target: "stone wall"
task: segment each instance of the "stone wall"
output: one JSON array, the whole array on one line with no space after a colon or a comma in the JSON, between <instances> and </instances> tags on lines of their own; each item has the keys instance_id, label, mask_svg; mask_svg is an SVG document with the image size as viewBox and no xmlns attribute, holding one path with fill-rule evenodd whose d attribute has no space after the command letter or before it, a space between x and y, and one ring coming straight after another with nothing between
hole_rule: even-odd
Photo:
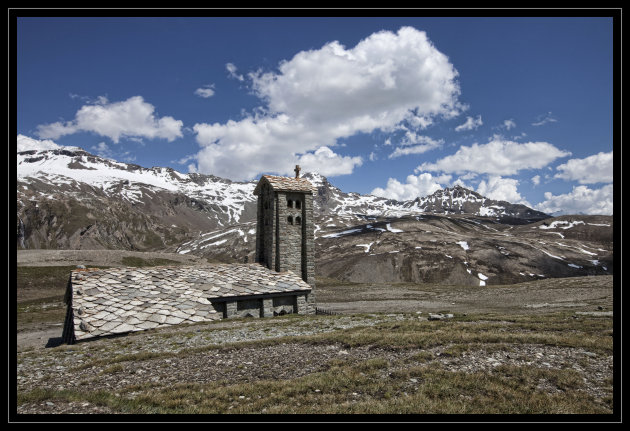
<instances>
[{"instance_id":1,"label":"stone wall","mask_svg":"<svg viewBox=\"0 0 630 431\"><path fill-rule=\"evenodd\" d=\"M303 243L302 239L303 231L302 227L305 219L303 212L304 204L304 194L277 192L278 236L277 241L280 252L277 259L278 265L277 271L285 271L289 270L300 276L302 275L302 249Z\"/></svg>"},{"instance_id":2,"label":"stone wall","mask_svg":"<svg viewBox=\"0 0 630 431\"><path fill-rule=\"evenodd\" d=\"M310 295L312 301L314 301L315 275L315 247L314 230L313 207L313 196L309 194L305 194L304 197L303 218L304 222L302 228L303 229L302 238L303 243L302 250L302 279L310 285L313 290Z\"/></svg>"},{"instance_id":3,"label":"stone wall","mask_svg":"<svg viewBox=\"0 0 630 431\"><path fill-rule=\"evenodd\" d=\"M314 291L315 285L315 249L313 210L313 195L300 189L291 191L281 190L274 190L273 186L262 178L258 194L256 261L275 271L281 272L289 270L302 278L305 282L309 284L312 290L307 299L309 306L313 306L315 299Z\"/></svg>"},{"instance_id":4,"label":"stone wall","mask_svg":"<svg viewBox=\"0 0 630 431\"><path fill-rule=\"evenodd\" d=\"M314 308L310 305L306 294L290 295L269 297L242 299L235 299L232 301L227 301L214 304L216 308L223 310L223 318L238 318L251 317L258 318L289 314L314 314Z\"/></svg>"},{"instance_id":5,"label":"stone wall","mask_svg":"<svg viewBox=\"0 0 630 431\"><path fill-rule=\"evenodd\" d=\"M258 200L257 227L256 262L262 263L270 269L280 272L290 270L299 276L310 285L314 287L315 266L314 261L314 233L313 210L313 198L311 194L280 191L276 192L267 184L263 184Z\"/></svg>"},{"instance_id":6,"label":"stone wall","mask_svg":"<svg viewBox=\"0 0 630 431\"><path fill-rule=\"evenodd\" d=\"M277 270L276 259L277 255L276 251L277 247L276 241L277 220L276 209L277 204L274 191L268 184L263 184L258 200L257 222L256 262L261 263L270 269Z\"/></svg>"}]
</instances>

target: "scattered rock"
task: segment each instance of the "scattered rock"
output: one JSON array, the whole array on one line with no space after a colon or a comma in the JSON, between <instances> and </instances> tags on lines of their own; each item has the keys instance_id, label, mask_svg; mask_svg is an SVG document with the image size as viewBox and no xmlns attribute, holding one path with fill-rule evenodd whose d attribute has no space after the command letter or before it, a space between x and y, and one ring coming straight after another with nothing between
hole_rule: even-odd
<instances>
[{"instance_id":1,"label":"scattered rock","mask_svg":"<svg viewBox=\"0 0 630 431\"><path fill-rule=\"evenodd\" d=\"M454 317L454 315L449 313L450 314L431 314L430 312L428 320L445 320L450 319Z\"/></svg>"},{"instance_id":2,"label":"scattered rock","mask_svg":"<svg viewBox=\"0 0 630 431\"><path fill-rule=\"evenodd\" d=\"M611 311L593 311L591 312L577 312L574 314L579 315L583 315L597 317L613 317L613 312Z\"/></svg>"}]
</instances>

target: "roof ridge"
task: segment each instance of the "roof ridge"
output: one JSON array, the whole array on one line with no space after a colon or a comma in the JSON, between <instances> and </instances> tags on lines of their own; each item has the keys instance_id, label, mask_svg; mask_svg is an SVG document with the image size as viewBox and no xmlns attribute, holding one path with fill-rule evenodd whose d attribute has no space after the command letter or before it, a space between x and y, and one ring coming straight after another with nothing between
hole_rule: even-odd
<instances>
[{"instance_id":1,"label":"roof ridge","mask_svg":"<svg viewBox=\"0 0 630 431\"><path fill-rule=\"evenodd\" d=\"M314 194L316 189L308 179L304 178L288 177L272 175L262 175L253 193L257 196L260 192L260 189L263 182L267 182L275 191L291 191L304 192Z\"/></svg>"}]
</instances>

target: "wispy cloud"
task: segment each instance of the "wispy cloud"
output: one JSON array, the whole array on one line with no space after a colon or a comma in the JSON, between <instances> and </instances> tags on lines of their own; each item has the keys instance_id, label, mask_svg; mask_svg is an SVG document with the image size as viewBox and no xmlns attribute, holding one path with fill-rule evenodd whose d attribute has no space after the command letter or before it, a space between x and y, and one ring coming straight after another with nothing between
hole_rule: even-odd
<instances>
[{"instance_id":1,"label":"wispy cloud","mask_svg":"<svg viewBox=\"0 0 630 431\"><path fill-rule=\"evenodd\" d=\"M238 70L236 66L232 63L227 63L226 66L226 70L227 70L230 77L236 79L240 81L244 81L244 79L243 75L235 73Z\"/></svg>"},{"instance_id":2,"label":"wispy cloud","mask_svg":"<svg viewBox=\"0 0 630 431\"><path fill-rule=\"evenodd\" d=\"M69 96L70 98L75 100L79 100L87 104L104 104L108 103L108 99L107 96L98 96L95 98L88 96L83 96L78 94L72 93L70 93Z\"/></svg>"},{"instance_id":3,"label":"wispy cloud","mask_svg":"<svg viewBox=\"0 0 630 431\"><path fill-rule=\"evenodd\" d=\"M104 142L101 142L97 145L90 148L95 151L98 156L105 158L109 158L113 157L113 153L109 146Z\"/></svg>"},{"instance_id":4,"label":"wispy cloud","mask_svg":"<svg viewBox=\"0 0 630 431\"><path fill-rule=\"evenodd\" d=\"M504 120L503 125L503 127L507 130L509 130L516 127L516 124L514 120L512 119L507 119L509 120Z\"/></svg>"},{"instance_id":5,"label":"wispy cloud","mask_svg":"<svg viewBox=\"0 0 630 431\"><path fill-rule=\"evenodd\" d=\"M466 122L456 127L454 131L464 131L476 129L482 125L483 125L483 121L482 120L481 115L480 115L475 118L471 117L467 117Z\"/></svg>"},{"instance_id":6,"label":"wispy cloud","mask_svg":"<svg viewBox=\"0 0 630 431\"><path fill-rule=\"evenodd\" d=\"M204 98L208 98L212 97L215 93L214 88L214 84L210 84L199 88L195 90L194 94L200 97Z\"/></svg>"},{"instance_id":7,"label":"wispy cloud","mask_svg":"<svg viewBox=\"0 0 630 431\"><path fill-rule=\"evenodd\" d=\"M390 159L413 154L421 154L434 149L439 148L444 144L444 140L441 139L435 140L427 136L420 135L408 131L405 135L399 146L388 156Z\"/></svg>"},{"instance_id":8,"label":"wispy cloud","mask_svg":"<svg viewBox=\"0 0 630 431\"><path fill-rule=\"evenodd\" d=\"M548 113L538 116L535 122L532 123L533 126L540 126L549 123L554 122L558 122L556 121L558 120L553 117L551 112L548 112Z\"/></svg>"}]
</instances>

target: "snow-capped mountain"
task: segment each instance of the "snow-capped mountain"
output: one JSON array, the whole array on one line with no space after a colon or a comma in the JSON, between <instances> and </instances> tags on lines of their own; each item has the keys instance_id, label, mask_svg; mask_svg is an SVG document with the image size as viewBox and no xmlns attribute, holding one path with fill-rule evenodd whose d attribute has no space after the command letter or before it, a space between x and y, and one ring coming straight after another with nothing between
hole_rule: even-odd
<instances>
[{"instance_id":1,"label":"snow-capped mountain","mask_svg":"<svg viewBox=\"0 0 630 431\"><path fill-rule=\"evenodd\" d=\"M489 199L475 192L460 186L439 190L429 196L419 197L410 201L398 201L370 195L361 195L357 193L345 193L329 183L325 177L315 173L308 173L304 175L318 190L318 195L315 200L317 209L320 214L377 216L396 217L426 213L437 214L463 214L504 219L516 220L520 222L531 222L549 218L549 215L534 210L524 205Z\"/></svg>"},{"instance_id":2,"label":"snow-capped mountain","mask_svg":"<svg viewBox=\"0 0 630 431\"><path fill-rule=\"evenodd\" d=\"M612 216L566 216L553 218L524 206L491 200L463 187L446 188L428 196L402 202L373 196L344 192L316 173L305 173L316 188L315 211L316 264L320 276L356 281L409 282L434 282L477 285L518 282L543 277L602 274L612 274ZM209 175L183 174L169 168L149 168L108 160L80 149L55 148L17 152L17 248L160 250L202 256L212 261L236 262L253 261L255 247L256 181L240 183Z\"/></svg>"},{"instance_id":3,"label":"snow-capped mountain","mask_svg":"<svg viewBox=\"0 0 630 431\"><path fill-rule=\"evenodd\" d=\"M143 250L171 248L199 233L253 218L255 214L255 197L252 193L256 183L238 183L209 175L183 174L169 168L144 168L137 165L116 162L93 155L80 149L69 150L64 148L40 151L34 150L17 152L17 213L18 247L31 248L119 248Z\"/></svg>"},{"instance_id":4,"label":"snow-capped mountain","mask_svg":"<svg viewBox=\"0 0 630 431\"><path fill-rule=\"evenodd\" d=\"M457 185L452 188L447 188L437 191L429 196L416 198L408 207L423 212L437 214L466 214L504 219L514 219L531 222L549 218L549 215L532 209L522 204L513 204L506 201L499 201L486 198L478 193Z\"/></svg>"},{"instance_id":5,"label":"snow-capped mountain","mask_svg":"<svg viewBox=\"0 0 630 431\"><path fill-rule=\"evenodd\" d=\"M180 173L170 168L157 167L149 168L114 161L93 155L79 148L63 148L17 152L18 215L27 229L22 213L28 208L40 206L52 198L71 201L80 206L92 200L113 200L118 204L141 211L143 215L158 216L169 227L185 228L191 231L202 231L253 220L255 210L254 181L241 183L209 175ZM549 217L525 207L486 199L474 192L458 187L442 190L430 196L404 202L355 193L346 193L329 183L325 177L315 173L307 173L303 176L310 180L319 191L315 199L316 212L320 216L331 214L336 216L353 215L398 217L423 213L464 213L483 216L510 217L537 220Z\"/></svg>"},{"instance_id":6,"label":"snow-capped mountain","mask_svg":"<svg viewBox=\"0 0 630 431\"><path fill-rule=\"evenodd\" d=\"M29 248L79 248L94 247L144 249L177 247L190 238L239 223L254 221L256 200L253 194L256 182L236 182L210 175L180 173L170 168L157 167L149 168L114 161L97 156L76 147L25 150L17 153L17 214L18 246ZM317 188L315 207L317 216L398 217L425 213L460 214L540 220L548 216L525 207L486 199L471 191L457 187L437 192L431 196L404 202L355 193L346 193L329 183L325 177L315 173L304 174Z\"/></svg>"},{"instance_id":7,"label":"snow-capped mountain","mask_svg":"<svg viewBox=\"0 0 630 431\"><path fill-rule=\"evenodd\" d=\"M218 222L223 220L227 223L238 222L246 204L256 201L252 193L256 182L237 183L210 175L190 174L182 174L170 168L154 167L149 169L133 164L121 163L95 156L80 149L72 151L59 149L55 150L21 152L17 154L18 181L26 181L37 179L58 185L67 185L67 194L72 195L74 189L79 191L79 184L86 184L104 191L106 195L116 197L133 205L144 202L143 195L145 190L159 191L163 190L174 193L181 193L193 199L198 199L221 206L225 213L225 217L217 217Z\"/></svg>"},{"instance_id":8,"label":"snow-capped mountain","mask_svg":"<svg viewBox=\"0 0 630 431\"><path fill-rule=\"evenodd\" d=\"M314 197L314 204L316 212L321 216L330 214L340 216L354 215L373 216L390 216L394 217L413 214L419 212L415 209L409 209L405 202L390 200L380 197L369 195L363 195L356 193L346 193L334 186L324 177L316 173L307 173L302 176L309 180L318 191L318 195Z\"/></svg>"}]
</instances>

